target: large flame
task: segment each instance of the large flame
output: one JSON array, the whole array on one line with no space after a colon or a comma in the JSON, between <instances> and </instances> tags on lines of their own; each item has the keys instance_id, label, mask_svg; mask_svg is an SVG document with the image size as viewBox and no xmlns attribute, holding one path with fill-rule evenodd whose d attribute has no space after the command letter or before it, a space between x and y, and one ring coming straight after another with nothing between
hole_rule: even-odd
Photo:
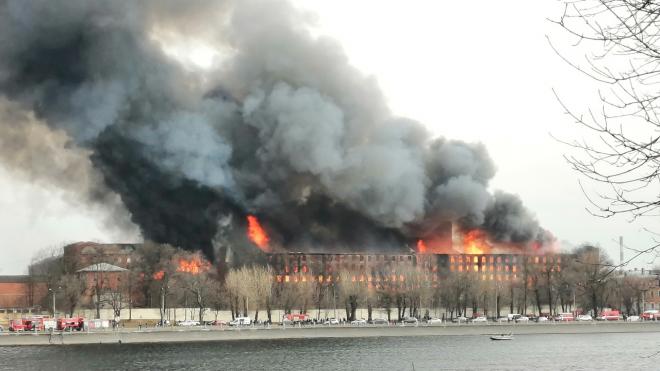
<instances>
[{"instance_id":1,"label":"large flame","mask_svg":"<svg viewBox=\"0 0 660 371\"><path fill-rule=\"evenodd\" d=\"M271 252L271 249L269 245L269 238L267 234L260 224L257 218L251 214L247 216L248 225L248 229L247 234L249 239L259 247L262 251L267 252Z\"/></svg>"},{"instance_id":2,"label":"large flame","mask_svg":"<svg viewBox=\"0 0 660 371\"><path fill-rule=\"evenodd\" d=\"M426 253L428 249L424 241L420 239L417 243L417 252L421 254L422 254Z\"/></svg>"},{"instance_id":3,"label":"large flame","mask_svg":"<svg viewBox=\"0 0 660 371\"><path fill-rule=\"evenodd\" d=\"M481 254L490 253L491 248L486 239L486 234L483 230L475 229L466 233L463 237L463 249L465 254L472 254L477 255Z\"/></svg>"},{"instance_id":4,"label":"large flame","mask_svg":"<svg viewBox=\"0 0 660 371\"><path fill-rule=\"evenodd\" d=\"M159 281L163 279L164 278L165 272L162 270L159 271L154 273L153 275L153 279Z\"/></svg>"},{"instance_id":5,"label":"large flame","mask_svg":"<svg viewBox=\"0 0 660 371\"><path fill-rule=\"evenodd\" d=\"M198 257L193 257L192 259L188 260L181 258L178 262L177 272L181 272L188 273L195 275L210 270L211 266L209 262Z\"/></svg>"}]
</instances>

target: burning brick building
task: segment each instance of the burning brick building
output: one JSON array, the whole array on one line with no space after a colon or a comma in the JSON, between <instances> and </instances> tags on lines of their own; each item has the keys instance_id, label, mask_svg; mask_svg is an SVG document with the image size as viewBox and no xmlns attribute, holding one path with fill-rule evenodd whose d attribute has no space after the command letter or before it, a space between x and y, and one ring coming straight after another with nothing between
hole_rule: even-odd
<instances>
[{"instance_id":1,"label":"burning brick building","mask_svg":"<svg viewBox=\"0 0 660 371\"><path fill-rule=\"evenodd\" d=\"M470 274L481 280L506 281L521 279L527 267L536 267L541 270L561 271L562 255L554 254L540 255L502 254L421 254L414 253L397 255L368 253L363 254L353 253L294 253L268 253L268 263L273 268L276 282L283 283L305 281L318 281L330 284L338 280L340 272L347 272L354 281L363 282L370 287L394 286L405 281L413 274L422 281L431 283L432 286L454 274Z\"/></svg>"},{"instance_id":2,"label":"burning brick building","mask_svg":"<svg viewBox=\"0 0 660 371\"><path fill-rule=\"evenodd\" d=\"M542 271L561 272L563 255L556 253L550 249L537 246L524 246L513 244L499 244L490 242L484 233L474 230L464 233L451 225L451 230L437 238L427 241L419 239L415 248L406 253L387 253L375 251L361 253L331 252L281 252L273 253L268 250L264 250L268 257L268 264L273 268L276 281L282 283L305 281L317 281L331 284L338 280L340 272L346 272L353 281L364 282L367 286L377 288L401 285L412 278L416 280L429 283L433 286L452 275L464 273L469 274L481 280L498 281L518 280L523 276L526 269L533 267Z\"/></svg>"}]
</instances>

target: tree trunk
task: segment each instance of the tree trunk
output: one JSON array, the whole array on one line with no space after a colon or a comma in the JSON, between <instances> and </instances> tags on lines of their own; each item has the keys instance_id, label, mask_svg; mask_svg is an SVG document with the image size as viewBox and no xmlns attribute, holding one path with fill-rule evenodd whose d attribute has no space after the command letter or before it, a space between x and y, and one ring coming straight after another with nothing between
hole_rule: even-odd
<instances>
[{"instance_id":1,"label":"tree trunk","mask_svg":"<svg viewBox=\"0 0 660 371\"><path fill-rule=\"evenodd\" d=\"M537 286L536 288L535 286L534 291L537 308L538 310L539 315L541 311L540 292L540 291Z\"/></svg>"},{"instance_id":2,"label":"tree trunk","mask_svg":"<svg viewBox=\"0 0 660 371\"><path fill-rule=\"evenodd\" d=\"M165 310L165 288L163 287L161 287L160 294L160 319L161 323L160 321L161 326L164 322Z\"/></svg>"},{"instance_id":3,"label":"tree trunk","mask_svg":"<svg viewBox=\"0 0 660 371\"><path fill-rule=\"evenodd\" d=\"M510 313L514 313L514 296L515 292L513 284L511 284L510 287L510 294L511 298L510 303ZM499 312L498 314L498 319L499 317Z\"/></svg>"}]
</instances>

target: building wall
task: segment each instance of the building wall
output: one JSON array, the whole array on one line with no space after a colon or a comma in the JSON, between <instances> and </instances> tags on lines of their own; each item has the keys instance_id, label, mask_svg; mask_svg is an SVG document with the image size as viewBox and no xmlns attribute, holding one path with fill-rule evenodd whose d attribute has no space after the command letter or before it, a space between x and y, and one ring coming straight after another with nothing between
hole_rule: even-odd
<instances>
[{"instance_id":1,"label":"building wall","mask_svg":"<svg viewBox=\"0 0 660 371\"><path fill-rule=\"evenodd\" d=\"M514 280L520 278L526 267L533 266L541 270L561 271L562 255L548 255L542 256L507 254L483 254L479 255L457 254L401 254L397 255L377 254L333 254L311 253L274 253L268 255L268 263L273 268L276 281L282 283L304 281L318 281L329 283L336 281L341 271L350 272L352 280L378 286L401 284L412 278L434 284L454 274L467 273L476 275L483 280Z\"/></svg>"},{"instance_id":2,"label":"building wall","mask_svg":"<svg viewBox=\"0 0 660 371\"><path fill-rule=\"evenodd\" d=\"M650 309L660 310L660 286L657 279L653 279L651 283L646 292L645 299L645 307L641 310L652 310Z\"/></svg>"},{"instance_id":3,"label":"building wall","mask_svg":"<svg viewBox=\"0 0 660 371\"><path fill-rule=\"evenodd\" d=\"M42 303L48 294L47 286L45 282L32 282L30 276L6 276L0 278L0 308L29 308L37 306Z\"/></svg>"},{"instance_id":4,"label":"building wall","mask_svg":"<svg viewBox=\"0 0 660 371\"><path fill-rule=\"evenodd\" d=\"M78 242L64 247L64 259L69 266L69 271L75 271L92 264L104 262L118 266L126 269L130 264L131 255L137 249L138 244L103 244L91 242Z\"/></svg>"}]
</instances>

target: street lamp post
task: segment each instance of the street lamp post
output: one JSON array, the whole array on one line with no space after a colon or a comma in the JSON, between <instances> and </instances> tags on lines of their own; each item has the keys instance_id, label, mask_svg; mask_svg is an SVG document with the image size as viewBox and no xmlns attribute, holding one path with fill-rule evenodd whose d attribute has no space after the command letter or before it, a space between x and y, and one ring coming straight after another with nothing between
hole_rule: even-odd
<instances>
[{"instance_id":1,"label":"street lamp post","mask_svg":"<svg viewBox=\"0 0 660 371\"><path fill-rule=\"evenodd\" d=\"M56 291L61 289L61 287L56 288L58 289L49 288L48 290L51 294L52 298L52 309L53 317L57 316L56 315Z\"/></svg>"}]
</instances>

